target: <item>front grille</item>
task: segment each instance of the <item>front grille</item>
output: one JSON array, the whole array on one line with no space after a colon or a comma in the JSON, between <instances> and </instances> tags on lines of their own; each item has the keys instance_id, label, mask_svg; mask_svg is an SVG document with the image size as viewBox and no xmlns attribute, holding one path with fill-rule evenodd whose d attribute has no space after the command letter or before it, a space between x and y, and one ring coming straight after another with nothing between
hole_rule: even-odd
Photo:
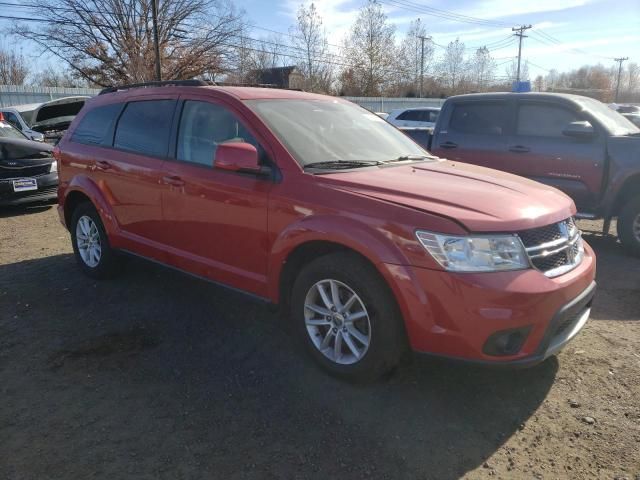
<instances>
[{"instance_id":1,"label":"front grille","mask_svg":"<svg viewBox=\"0 0 640 480\"><path fill-rule=\"evenodd\" d=\"M50 163L46 163L46 164L34 166L10 167L0 167L0 179L9 179L14 178L33 177L48 174L50 171L51 167Z\"/></svg>"},{"instance_id":2,"label":"front grille","mask_svg":"<svg viewBox=\"0 0 640 480\"><path fill-rule=\"evenodd\" d=\"M582 261L583 253L581 234L573 219L570 218L564 221L547 226L520 232L518 234L523 243L532 265L549 277L557 276L567 272L574 268Z\"/></svg>"}]
</instances>

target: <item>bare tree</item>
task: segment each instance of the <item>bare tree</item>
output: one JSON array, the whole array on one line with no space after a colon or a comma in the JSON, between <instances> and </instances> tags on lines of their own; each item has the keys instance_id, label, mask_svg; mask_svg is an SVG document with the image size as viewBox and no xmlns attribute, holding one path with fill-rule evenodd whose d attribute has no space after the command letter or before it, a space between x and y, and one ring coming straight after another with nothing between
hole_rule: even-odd
<instances>
[{"instance_id":1,"label":"bare tree","mask_svg":"<svg viewBox=\"0 0 640 480\"><path fill-rule=\"evenodd\" d=\"M493 82L495 75L496 64L487 47L485 45L484 47L478 48L469 63L469 71L476 90L479 91L484 91Z\"/></svg>"},{"instance_id":2,"label":"bare tree","mask_svg":"<svg viewBox=\"0 0 640 480\"><path fill-rule=\"evenodd\" d=\"M421 72L421 67L424 67L424 73L429 72L433 61L434 51L433 44L427 40L424 41L424 57L422 57L423 53L421 37L426 37L427 33L426 28L420 18L411 22L407 31L406 35L401 42L398 54L397 70L400 71L404 79L410 78L414 83L415 91L418 92Z\"/></svg>"},{"instance_id":3,"label":"bare tree","mask_svg":"<svg viewBox=\"0 0 640 480\"><path fill-rule=\"evenodd\" d=\"M12 31L21 37L31 40L41 47L42 51L51 53L66 63L76 76L99 85L109 85L154 80L154 65L152 19L152 0L25 0L25 4L38 9L41 17L47 20L48 24L17 24ZM167 79L184 79L226 70L225 61L236 35L242 26L242 15L229 3L224 0L160 0L158 7L159 42L161 54L162 76Z\"/></svg>"},{"instance_id":4,"label":"bare tree","mask_svg":"<svg viewBox=\"0 0 640 480\"><path fill-rule=\"evenodd\" d=\"M540 92L544 90L544 79L542 75L538 75L535 79L534 81L535 89L536 91Z\"/></svg>"},{"instance_id":5,"label":"bare tree","mask_svg":"<svg viewBox=\"0 0 640 480\"><path fill-rule=\"evenodd\" d=\"M630 92L634 92L638 90L640 86L640 65L635 62L630 62L627 67L627 90Z\"/></svg>"},{"instance_id":6,"label":"bare tree","mask_svg":"<svg viewBox=\"0 0 640 480\"><path fill-rule=\"evenodd\" d=\"M10 52L0 48L0 84L11 85L23 85L30 71L24 57L12 51Z\"/></svg>"},{"instance_id":7,"label":"bare tree","mask_svg":"<svg viewBox=\"0 0 640 480\"><path fill-rule=\"evenodd\" d=\"M448 44L440 63L439 68L440 75L443 83L452 93L456 93L465 78L466 69L467 65L464 57L465 45L457 39Z\"/></svg>"},{"instance_id":8,"label":"bare tree","mask_svg":"<svg viewBox=\"0 0 640 480\"><path fill-rule=\"evenodd\" d=\"M372 0L369 0L367 4L362 7L347 39L344 45L344 55L350 65L351 75L353 81L363 95L373 96L380 95L388 82L388 75L395 65L396 49L394 41L395 25L387 23L387 18L380 4Z\"/></svg>"},{"instance_id":9,"label":"bare tree","mask_svg":"<svg viewBox=\"0 0 640 480\"><path fill-rule=\"evenodd\" d=\"M301 4L298 10L296 25L290 28L291 44L301 58L299 67L305 77L307 90L328 92L331 87L333 72L330 50L322 20L313 2L307 7Z\"/></svg>"},{"instance_id":10,"label":"bare tree","mask_svg":"<svg viewBox=\"0 0 640 480\"><path fill-rule=\"evenodd\" d=\"M250 62L253 69L266 69L280 66L283 62L286 46L283 37L279 34L275 34L275 33L254 42L254 47L250 56Z\"/></svg>"},{"instance_id":11,"label":"bare tree","mask_svg":"<svg viewBox=\"0 0 640 480\"><path fill-rule=\"evenodd\" d=\"M517 59L516 59L505 68L505 72L508 82L515 82L517 79ZM525 62L521 62L520 75L520 80L525 81L529 80L529 72L528 61L523 61Z\"/></svg>"},{"instance_id":12,"label":"bare tree","mask_svg":"<svg viewBox=\"0 0 640 480\"><path fill-rule=\"evenodd\" d=\"M82 87L87 86L87 82L73 77L70 71L66 70L62 71L58 71L51 66L49 66L44 69L32 75L31 84L40 87Z\"/></svg>"}]
</instances>

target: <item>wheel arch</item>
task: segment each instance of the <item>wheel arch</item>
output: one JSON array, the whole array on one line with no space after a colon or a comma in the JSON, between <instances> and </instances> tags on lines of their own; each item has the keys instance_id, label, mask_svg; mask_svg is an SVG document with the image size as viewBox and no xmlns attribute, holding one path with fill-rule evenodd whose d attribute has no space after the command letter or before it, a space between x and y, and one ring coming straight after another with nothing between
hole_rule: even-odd
<instances>
[{"instance_id":1,"label":"wheel arch","mask_svg":"<svg viewBox=\"0 0 640 480\"><path fill-rule=\"evenodd\" d=\"M74 209L81 203L85 201L91 202L97 210L106 231L109 236L115 233L119 230L113 211L105 195L97 184L93 180L86 176L78 176L73 178L66 190L62 204L64 211L65 224L69 229Z\"/></svg>"}]
</instances>

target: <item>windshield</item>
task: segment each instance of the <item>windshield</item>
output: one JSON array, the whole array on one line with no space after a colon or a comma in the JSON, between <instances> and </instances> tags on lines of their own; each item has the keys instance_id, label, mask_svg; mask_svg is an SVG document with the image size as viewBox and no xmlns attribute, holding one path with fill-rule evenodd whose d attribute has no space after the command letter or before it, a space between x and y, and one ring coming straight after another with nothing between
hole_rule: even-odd
<instances>
[{"instance_id":1,"label":"windshield","mask_svg":"<svg viewBox=\"0 0 640 480\"><path fill-rule=\"evenodd\" d=\"M640 132L640 129L629 120L600 101L585 97L580 97L577 101L582 107L598 119L611 134L616 135L627 135Z\"/></svg>"},{"instance_id":2,"label":"windshield","mask_svg":"<svg viewBox=\"0 0 640 480\"><path fill-rule=\"evenodd\" d=\"M4 122L0 122L0 137L5 138L26 139L27 137L21 132L13 127L9 124Z\"/></svg>"},{"instance_id":3,"label":"windshield","mask_svg":"<svg viewBox=\"0 0 640 480\"><path fill-rule=\"evenodd\" d=\"M410 139L378 116L356 105L335 99L321 100L254 100L246 102L268 126L287 148L301 166L331 162L379 162L393 160L408 156L424 157L429 154Z\"/></svg>"}]
</instances>

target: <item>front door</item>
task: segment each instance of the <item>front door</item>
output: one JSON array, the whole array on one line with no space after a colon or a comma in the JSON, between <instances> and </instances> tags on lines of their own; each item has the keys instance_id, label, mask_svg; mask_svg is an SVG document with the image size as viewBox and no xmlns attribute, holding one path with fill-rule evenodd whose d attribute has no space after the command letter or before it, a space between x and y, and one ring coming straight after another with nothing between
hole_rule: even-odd
<instances>
[{"instance_id":1,"label":"front door","mask_svg":"<svg viewBox=\"0 0 640 480\"><path fill-rule=\"evenodd\" d=\"M171 159L166 162L162 180L163 185L162 206L164 223L163 242L167 245L170 262L175 266L228 285L266 297L268 239L267 228L267 202L272 180L254 175L215 169L215 153L218 145L225 142L249 142L265 155L264 150L237 113L228 106L203 98L193 96L181 100L176 146Z\"/></svg>"},{"instance_id":2,"label":"front door","mask_svg":"<svg viewBox=\"0 0 640 480\"><path fill-rule=\"evenodd\" d=\"M515 135L510 136L508 149L511 153L506 170L555 187L572 197L580 212L590 212L598 202L604 173L605 145L604 136L596 131L596 136L589 138L577 138L564 135L563 130L572 122L588 120L584 115L567 106L537 101L537 102L521 100L518 105Z\"/></svg>"}]
</instances>

